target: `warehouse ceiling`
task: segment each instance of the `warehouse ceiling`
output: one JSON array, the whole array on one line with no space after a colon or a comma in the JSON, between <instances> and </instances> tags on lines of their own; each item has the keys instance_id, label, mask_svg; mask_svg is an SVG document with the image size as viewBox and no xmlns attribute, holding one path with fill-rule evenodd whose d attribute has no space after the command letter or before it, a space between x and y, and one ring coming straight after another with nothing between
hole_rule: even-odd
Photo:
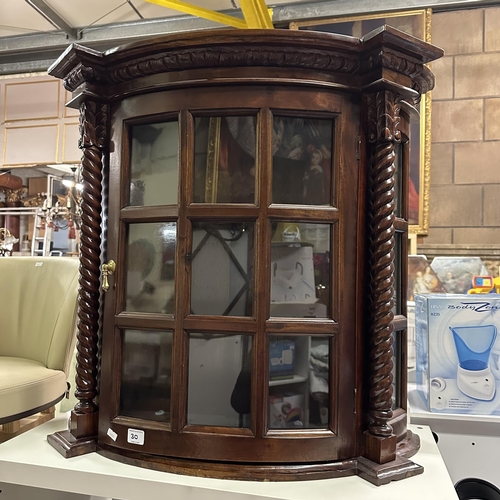
<instances>
[{"instance_id":1,"label":"warehouse ceiling","mask_svg":"<svg viewBox=\"0 0 500 500\"><path fill-rule=\"evenodd\" d=\"M192 16L141 0L1 0L0 5L0 74L9 74L26 72L43 71L71 43L75 41L99 49L103 49L149 35L196 29L206 29L223 26L214 22ZM190 0L189 3L215 11L220 11L238 17L242 17L237 0ZM273 5L294 3L301 0L273 0Z\"/></svg>"},{"instance_id":2,"label":"warehouse ceiling","mask_svg":"<svg viewBox=\"0 0 500 500\"><path fill-rule=\"evenodd\" d=\"M70 37L74 34L78 36L78 31L101 25L155 19L174 16L178 16L179 12L141 0L9 0L0 2L0 37L53 31L57 29L68 29ZM192 0L190 3L214 10L238 9L237 4L233 5L232 0Z\"/></svg>"},{"instance_id":3,"label":"warehouse ceiling","mask_svg":"<svg viewBox=\"0 0 500 500\"><path fill-rule=\"evenodd\" d=\"M151 35L200 29L212 29L222 26L214 22L185 14L141 0L0 0L0 75L45 71L70 43L77 42L101 50ZM378 0L324 0L309 2L301 0L267 0L267 5L273 8L273 22L279 27L287 27L288 23L295 20L345 16L351 14L367 14L429 7L438 10L460 8L471 8L500 3L500 0L400 0L396 1ZM192 4L238 17L242 17L238 0L188 0Z\"/></svg>"}]
</instances>

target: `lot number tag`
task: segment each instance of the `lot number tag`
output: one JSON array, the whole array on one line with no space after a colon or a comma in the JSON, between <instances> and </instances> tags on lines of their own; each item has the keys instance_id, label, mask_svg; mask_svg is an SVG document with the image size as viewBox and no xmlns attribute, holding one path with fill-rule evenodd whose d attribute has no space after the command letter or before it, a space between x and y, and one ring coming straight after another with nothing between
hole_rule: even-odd
<instances>
[{"instance_id":1,"label":"lot number tag","mask_svg":"<svg viewBox=\"0 0 500 500\"><path fill-rule=\"evenodd\" d=\"M144 438L145 434L144 431L135 429L128 429L127 438L127 442L133 444L140 445L144 445Z\"/></svg>"}]
</instances>

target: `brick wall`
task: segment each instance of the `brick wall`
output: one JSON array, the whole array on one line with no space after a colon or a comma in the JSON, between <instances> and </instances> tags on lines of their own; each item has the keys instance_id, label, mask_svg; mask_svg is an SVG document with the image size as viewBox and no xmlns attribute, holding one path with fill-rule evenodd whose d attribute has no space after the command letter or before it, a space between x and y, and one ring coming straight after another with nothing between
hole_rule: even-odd
<instances>
[{"instance_id":1,"label":"brick wall","mask_svg":"<svg viewBox=\"0 0 500 500\"><path fill-rule=\"evenodd\" d=\"M420 246L425 253L426 247L492 247L500 244L500 6L478 9L457 11L434 14L432 18L432 43L443 48L445 52L445 57L431 65L436 77L436 87L432 94L432 130L430 212L429 236L419 239Z\"/></svg>"}]
</instances>

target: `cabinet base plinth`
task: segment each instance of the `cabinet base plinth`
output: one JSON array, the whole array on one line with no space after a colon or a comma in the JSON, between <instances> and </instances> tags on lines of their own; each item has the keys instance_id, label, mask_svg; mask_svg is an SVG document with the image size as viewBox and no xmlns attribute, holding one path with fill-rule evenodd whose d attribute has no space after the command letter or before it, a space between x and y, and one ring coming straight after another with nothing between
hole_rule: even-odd
<instances>
[{"instance_id":1,"label":"cabinet base plinth","mask_svg":"<svg viewBox=\"0 0 500 500\"><path fill-rule=\"evenodd\" d=\"M376 485L382 485L390 482L423 473L423 467L410 461L405 455L409 452L408 447L404 447L404 451L401 455L398 445L398 452L395 460L385 464L378 464L363 457L329 462L306 464L270 464L222 462L213 462L166 457L162 457L126 450L120 450L104 445L99 445L97 452L104 457L127 464L166 472L194 476L236 480L269 481L311 480L344 477L356 475Z\"/></svg>"},{"instance_id":2,"label":"cabinet base plinth","mask_svg":"<svg viewBox=\"0 0 500 500\"><path fill-rule=\"evenodd\" d=\"M90 413L78 413L74 410L72 410L69 422L69 428L73 436L79 439L97 435L99 413L97 411Z\"/></svg>"},{"instance_id":3,"label":"cabinet base plinth","mask_svg":"<svg viewBox=\"0 0 500 500\"><path fill-rule=\"evenodd\" d=\"M381 437L370 434L369 431L365 431L364 435L365 441L365 449L364 456L375 463L382 464L394 461L396 457L397 436L393 435L386 437Z\"/></svg>"},{"instance_id":4,"label":"cabinet base plinth","mask_svg":"<svg viewBox=\"0 0 500 500\"><path fill-rule=\"evenodd\" d=\"M194 476L222 479L262 481L277 481L310 480L357 475L357 459L341 460L335 462L311 464L254 464L227 462L213 462L154 456L126 450L117 451L104 445L98 448L99 455L124 463L166 472Z\"/></svg>"},{"instance_id":5,"label":"cabinet base plinth","mask_svg":"<svg viewBox=\"0 0 500 500\"><path fill-rule=\"evenodd\" d=\"M47 442L64 457L70 458L97 451L97 437L75 438L68 429L47 436Z\"/></svg>"},{"instance_id":6,"label":"cabinet base plinth","mask_svg":"<svg viewBox=\"0 0 500 500\"><path fill-rule=\"evenodd\" d=\"M378 486L386 484L392 481L399 480L423 473L424 469L423 467L409 460L409 458L417 453L420 447L420 437L407 429L406 438L397 443L394 460L381 464L372 461L365 457L358 458L358 475L368 481Z\"/></svg>"},{"instance_id":7,"label":"cabinet base plinth","mask_svg":"<svg viewBox=\"0 0 500 500\"><path fill-rule=\"evenodd\" d=\"M397 457L394 461L383 464L378 464L360 456L358 460L358 475L364 479L378 486L390 483L390 482L407 478L423 473L424 469L423 467L407 459Z\"/></svg>"}]
</instances>

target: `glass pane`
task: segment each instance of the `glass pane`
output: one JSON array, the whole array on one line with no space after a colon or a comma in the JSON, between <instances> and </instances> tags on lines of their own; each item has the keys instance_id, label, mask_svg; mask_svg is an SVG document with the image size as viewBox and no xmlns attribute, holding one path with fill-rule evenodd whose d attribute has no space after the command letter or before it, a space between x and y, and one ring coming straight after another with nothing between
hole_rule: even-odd
<instances>
[{"instance_id":1,"label":"glass pane","mask_svg":"<svg viewBox=\"0 0 500 500\"><path fill-rule=\"evenodd\" d=\"M402 239L403 233L396 232L394 236L395 240L394 255L394 282L393 309L393 313L396 315L402 314L403 310L402 309L402 270L403 263L402 254ZM407 237L406 232L403 236Z\"/></svg>"},{"instance_id":2,"label":"glass pane","mask_svg":"<svg viewBox=\"0 0 500 500\"><path fill-rule=\"evenodd\" d=\"M193 227L192 276L191 283L191 309L193 314L235 316L251 316L253 312L253 285L254 281L253 270L254 249L253 234L253 225L246 223L216 223L194 222Z\"/></svg>"},{"instance_id":3,"label":"glass pane","mask_svg":"<svg viewBox=\"0 0 500 500\"><path fill-rule=\"evenodd\" d=\"M401 371L401 336L403 332L397 331L392 334L393 336L393 355L392 359L393 363L393 367L391 372L392 378L392 387L393 391L392 398L392 410L401 407L401 381L400 377Z\"/></svg>"},{"instance_id":4,"label":"glass pane","mask_svg":"<svg viewBox=\"0 0 500 500\"><path fill-rule=\"evenodd\" d=\"M326 428L328 424L329 413L330 343L327 337L304 336L291 337L275 336L269 336L269 350L270 354L269 371L269 429L288 428L294 429L313 428Z\"/></svg>"},{"instance_id":5,"label":"glass pane","mask_svg":"<svg viewBox=\"0 0 500 500\"><path fill-rule=\"evenodd\" d=\"M231 427L250 427L251 391L252 338L248 336L229 334L213 334L191 333L189 337L189 367L188 390L188 424Z\"/></svg>"},{"instance_id":6,"label":"glass pane","mask_svg":"<svg viewBox=\"0 0 500 500\"><path fill-rule=\"evenodd\" d=\"M420 133L420 124L418 120L412 120L410 124L409 166L409 170L408 217L408 224L419 224L420 214L419 209L420 189L421 191L420 180L420 160L421 162L420 152L421 144L424 139Z\"/></svg>"},{"instance_id":7,"label":"glass pane","mask_svg":"<svg viewBox=\"0 0 500 500\"><path fill-rule=\"evenodd\" d=\"M416 365L416 345L415 322L415 301L408 301L407 306L407 365L408 369L415 369Z\"/></svg>"},{"instance_id":8,"label":"glass pane","mask_svg":"<svg viewBox=\"0 0 500 500\"><path fill-rule=\"evenodd\" d=\"M194 200L198 203L254 203L255 190L256 148L256 116L230 116L228 117L200 117L195 119Z\"/></svg>"},{"instance_id":9,"label":"glass pane","mask_svg":"<svg viewBox=\"0 0 500 500\"><path fill-rule=\"evenodd\" d=\"M395 216L400 218L403 217L402 204L402 192L403 167L403 147L401 143L396 143L394 151L395 153L394 165L395 167Z\"/></svg>"},{"instance_id":10,"label":"glass pane","mask_svg":"<svg viewBox=\"0 0 500 500\"><path fill-rule=\"evenodd\" d=\"M174 310L174 277L176 238L176 224L172 222L166 223L156 223L130 224L128 228L126 274L125 284L126 302L125 311L173 314Z\"/></svg>"},{"instance_id":11,"label":"glass pane","mask_svg":"<svg viewBox=\"0 0 500 500\"><path fill-rule=\"evenodd\" d=\"M177 203L179 156L179 134L177 121L133 126L130 131L131 143L130 189L129 204L137 206L165 205Z\"/></svg>"},{"instance_id":12,"label":"glass pane","mask_svg":"<svg viewBox=\"0 0 500 500\"><path fill-rule=\"evenodd\" d=\"M282 221L273 225L273 231L271 247L271 316L292 317L318 317L323 318L328 316L331 293L331 278L332 274L330 254L330 225L324 224L288 222Z\"/></svg>"},{"instance_id":13,"label":"glass pane","mask_svg":"<svg viewBox=\"0 0 500 500\"><path fill-rule=\"evenodd\" d=\"M273 122L273 192L272 199L273 203L317 205L327 205L331 204L333 175L332 169L333 143L333 120L317 119L291 118L275 116Z\"/></svg>"},{"instance_id":14,"label":"glass pane","mask_svg":"<svg viewBox=\"0 0 500 500\"><path fill-rule=\"evenodd\" d=\"M170 422L171 361L172 357L172 345L173 333L169 331L160 332L156 331L125 330L123 335L122 350L122 360L120 402L120 415L164 422Z\"/></svg>"}]
</instances>

